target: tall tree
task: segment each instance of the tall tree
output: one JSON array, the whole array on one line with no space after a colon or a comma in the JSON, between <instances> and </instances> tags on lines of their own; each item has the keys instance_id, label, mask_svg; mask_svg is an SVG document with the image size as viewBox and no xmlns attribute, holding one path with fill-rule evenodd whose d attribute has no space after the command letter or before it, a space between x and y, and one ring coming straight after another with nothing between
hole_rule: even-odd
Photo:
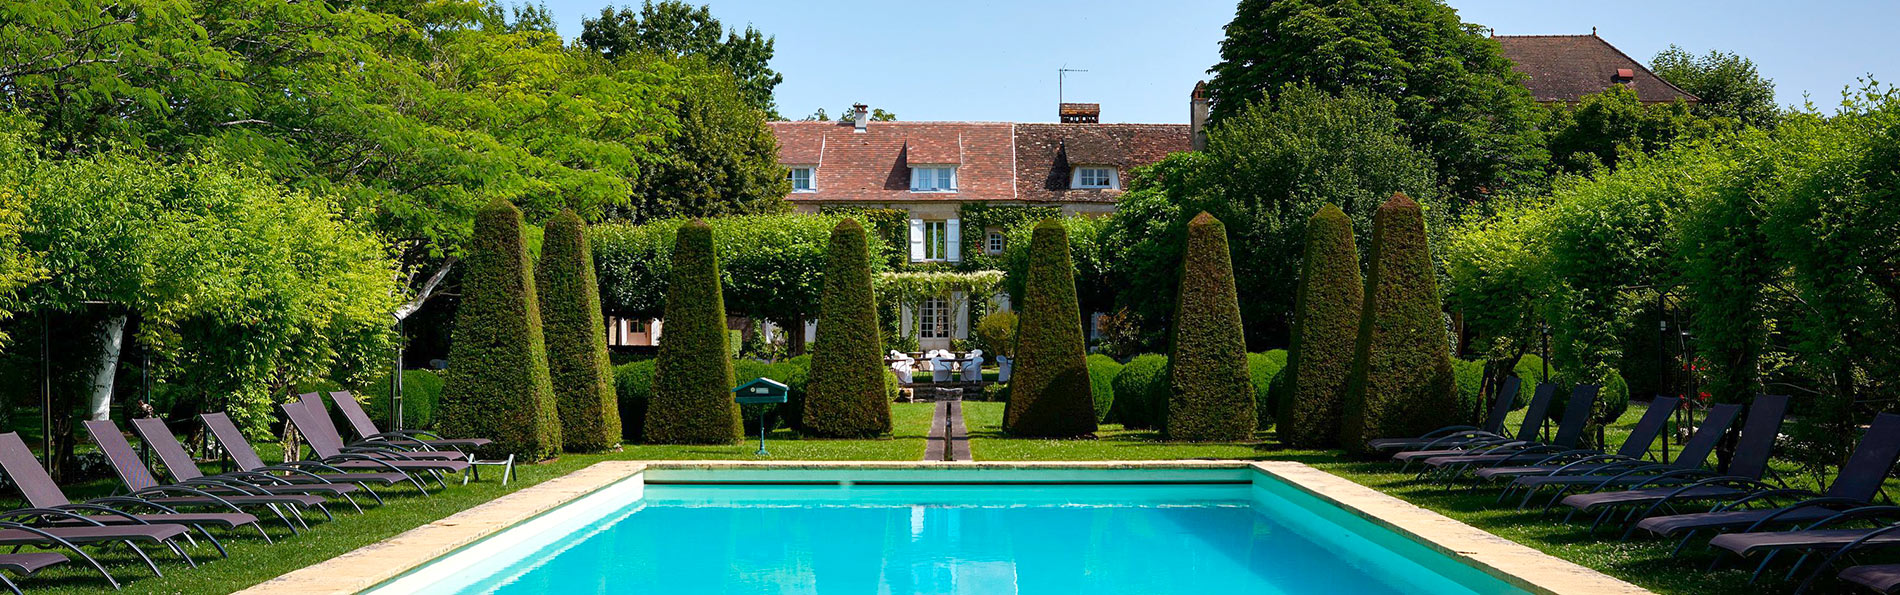
<instances>
[{"instance_id":1,"label":"tall tree","mask_svg":"<svg viewBox=\"0 0 1900 595\"><path fill-rule=\"evenodd\" d=\"M513 455L524 461L539 461L561 450L561 429L551 383L542 317L520 212L505 200L495 199L480 212L468 265L468 281L456 319L454 347L440 403L439 419L445 433L452 436L493 437L495 453Z\"/></svg>"},{"instance_id":2,"label":"tall tree","mask_svg":"<svg viewBox=\"0 0 1900 595\"><path fill-rule=\"evenodd\" d=\"M1651 69L1657 75L1697 97L1700 101L1695 107L1696 112L1705 116L1730 118L1748 126L1764 127L1774 124L1782 112L1776 103L1774 80L1762 77L1752 60L1734 53L1713 50L1698 57L1680 46L1672 45L1652 58Z\"/></svg>"},{"instance_id":3,"label":"tall tree","mask_svg":"<svg viewBox=\"0 0 1900 595\"><path fill-rule=\"evenodd\" d=\"M1349 218L1336 206L1328 205L1309 218L1291 338L1284 380L1277 384L1277 435L1282 442L1297 449L1331 446L1338 440L1346 383L1353 364L1354 342L1361 312L1364 286Z\"/></svg>"},{"instance_id":4,"label":"tall tree","mask_svg":"<svg viewBox=\"0 0 1900 595\"><path fill-rule=\"evenodd\" d=\"M1433 157L1440 180L1460 205L1511 189L1539 187L1547 157L1538 138L1536 106L1496 41L1484 37L1479 27L1461 22L1456 12L1439 0L1242 0L1221 44L1222 61L1210 69L1211 121L1216 125L1235 117L1264 96L1278 94L1287 83L1309 83L1334 93L1353 87L1393 101L1409 138Z\"/></svg>"},{"instance_id":5,"label":"tall tree","mask_svg":"<svg viewBox=\"0 0 1900 595\"><path fill-rule=\"evenodd\" d=\"M1037 225L1031 241L1032 262L1028 272L1020 322L1016 360L1005 415L1005 430L1011 434L1025 436L1074 437L1095 433L1097 425L1085 355L1081 321L1065 227L1052 218Z\"/></svg>"},{"instance_id":6,"label":"tall tree","mask_svg":"<svg viewBox=\"0 0 1900 595\"><path fill-rule=\"evenodd\" d=\"M739 81L740 95L754 108L776 115L772 92L784 78L768 65L774 54L774 39L749 26L742 32L736 29L729 31L713 16L708 6L695 6L679 0L663 0L657 3L647 0L637 12L630 8L603 7L599 17L583 20L583 31L578 40L581 45L615 60L642 53L672 56L699 56L724 67Z\"/></svg>"},{"instance_id":7,"label":"tall tree","mask_svg":"<svg viewBox=\"0 0 1900 595\"><path fill-rule=\"evenodd\" d=\"M1182 265L1170 360L1168 416L1164 432L1170 439L1196 441L1238 441L1251 439L1256 423L1255 401L1247 366L1247 355L1224 223L1203 211L1189 223Z\"/></svg>"},{"instance_id":8,"label":"tall tree","mask_svg":"<svg viewBox=\"0 0 1900 595\"><path fill-rule=\"evenodd\" d=\"M1370 266L1340 427L1340 443L1348 452L1367 453L1367 441L1375 438L1420 435L1463 418L1451 366L1442 306L1419 205L1400 193L1378 209L1370 252Z\"/></svg>"},{"instance_id":9,"label":"tall tree","mask_svg":"<svg viewBox=\"0 0 1900 595\"><path fill-rule=\"evenodd\" d=\"M871 259L864 228L852 219L843 219L832 231L825 267L824 288L817 329L819 346L812 358L806 399L802 409L802 427L816 435L834 437L873 437L891 431L890 402L884 392L885 366L871 271Z\"/></svg>"},{"instance_id":10,"label":"tall tree","mask_svg":"<svg viewBox=\"0 0 1900 595\"><path fill-rule=\"evenodd\" d=\"M1600 169L1613 169L1623 157L1632 154L1653 154L1681 142L1709 137L1721 131L1735 129L1734 120L1701 117L1685 102L1644 105L1632 89L1616 84L1602 92L1585 96L1578 105L1552 107L1551 120L1547 127L1553 170L1588 174Z\"/></svg>"},{"instance_id":11,"label":"tall tree","mask_svg":"<svg viewBox=\"0 0 1900 595\"><path fill-rule=\"evenodd\" d=\"M677 128L664 135L660 149L640 159L640 176L620 217L636 222L673 217L702 217L783 212L790 208L783 198L791 191L785 168L778 164L778 141L767 124L767 115L742 101L738 79L698 57L670 59L650 58L619 63L640 71L669 72L674 81L666 87Z\"/></svg>"},{"instance_id":12,"label":"tall tree","mask_svg":"<svg viewBox=\"0 0 1900 595\"><path fill-rule=\"evenodd\" d=\"M563 211L546 224L542 252L536 268L536 281L558 414L561 422L563 448L570 452L595 452L616 446L622 431L608 354L594 261L584 233L585 224L573 211Z\"/></svg>"},{"instance_id":13,"label":"tall tree","mask_svg":"<svg viewBox=\"0 0 1900 595\"><path fill-rule=\"evenodd\" d=\"M744 435L739 406L731 393L734 377L720 279L720 269L711 226L696 219L680 226L672 255L673 266L665 305L665 339L661 341L653 381L653 390L645 420L645 437L649 442L679 444L732 444Z\"/></svg>"}]
</instances>

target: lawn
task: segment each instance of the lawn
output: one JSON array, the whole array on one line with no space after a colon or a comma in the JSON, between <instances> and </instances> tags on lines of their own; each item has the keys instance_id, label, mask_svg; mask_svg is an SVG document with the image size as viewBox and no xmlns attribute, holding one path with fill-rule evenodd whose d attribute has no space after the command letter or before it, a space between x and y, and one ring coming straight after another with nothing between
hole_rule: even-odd
<instances>
[{"instance_id":1,"label":"lawn","mask_svg":"<svg viewBox=\"0 0 1900 595\"><path fill-rule=\"evenodd\" d=\"M1705 573L1710 556L1693 550L1688 560L1669 560L1668 546L1654 541L1617 542L1608 535L1586 536L1582 526L1561 525L1561 516L1519 512L1494 504L1495 491L1456 492L1419 484L1389 464L1346 460L1336 451L1286 450L1274 447L1268 432L1256 443L1186 444L1158 442L1154 433L1105 425L1094 440L1011 439L1000 434L1001 403L965 402L964 409L976 460L1233 459L1293 460L1307 463L1505 537L1662 593L1787 592L1793 585L1776 580L1765 586L1746 586L1747 571L1734 569ZM756 441L730 446L630 446L614 453L564 456L553 462L518 467L517 481L503 488L492 476L484 482L455 487L428 498L398 491L387 506L359 515L340 512L336 521L315 523L312 530L273 547L254 537L235 536L225 540L232 557L219 561L206 545L193 550L202 567L191 570L179 563L160 561L167 577L155 580L126 553L116 553L108 567L126 584L126 593L221 593L241 588L380 540L494 498L603 460L715 459L755 460ZM894 404L894 438L879 440L802 440L781 429L768 438L769 460L919 460L933 409L929 403ZM25 579L29 591L42 593L97 592L105 585L97 577L68 568ZM1640 404L1609 430L1609 442L1617 443L1642 411ZM112 483L99 481L69 489L75 496L110 492Z\"/></svg>"}]
</instances>

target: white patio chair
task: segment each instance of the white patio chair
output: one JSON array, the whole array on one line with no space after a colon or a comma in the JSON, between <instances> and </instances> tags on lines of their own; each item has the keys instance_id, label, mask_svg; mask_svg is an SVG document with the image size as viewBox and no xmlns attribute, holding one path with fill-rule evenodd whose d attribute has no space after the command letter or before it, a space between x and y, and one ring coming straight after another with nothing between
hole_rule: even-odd
<instances>
[{"instance_id":1,"label":"white patio chair","mask_svg":"<svg viewBox=\"0 0 1900 595\"><path fill-rule=\"evenodd\" d=\"M996 358L999 367L998 382L1009 382L1011 376L1012 362L1010 358L999 355Z\"/></svg>"},{"instance_id":2,"label":"white patio chair","mask_svg":"<svg viewBox=\"0 0 1900 595\"><path fill-rule=\"evenodd\" d=\"M982 370L982 365L984 361L983 352L980 350L972 350L968 356L968 360L961 365L961 380L968 382L979 382L983 379Z\"/></svg>"},{"instance_id":3,"label":"white patio chair","mask_svg":"<svg viewBox=\"0 0 1900 595\"><path fill-rule=\"evenodd\" d=\"M890 367L900 383L905 384L909 384L913 382L913 373L914 361L907 358L891 363Z\"/></svg>"},{"instance_id":4,"label":"white patio chair","mask_svg":"<svg viewBox=\"0 0 1900 595\"><path fill-rule=\"evenodd\" d=\"M933 353L930 362L933 382L949 382L952 378L952 367L951 356L946 352L938 351Z\"/></svg>"}]
</instances>

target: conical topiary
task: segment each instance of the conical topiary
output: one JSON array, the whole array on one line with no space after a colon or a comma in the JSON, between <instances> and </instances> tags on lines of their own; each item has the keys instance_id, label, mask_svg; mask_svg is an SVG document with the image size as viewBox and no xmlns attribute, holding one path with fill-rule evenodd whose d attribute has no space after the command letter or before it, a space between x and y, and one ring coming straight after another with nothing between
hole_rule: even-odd
<instances>
[{"instance_id":1,"label":"conical topiary","mask_svg":"<svg viewBox=\"0 0 1900 595\"><path fill-rule=\"evenodd\" d=\"M547 346L549 372L552 379L564 450L571 452L594 452L611 448L620 442L621 426L607 347L595 268L584 230L584 222L570 209L557 215L546 223L541 257L535 271Z\"/></svg>"},{"instance_id":2,"label":"conical topiary","mask_svg":"<svg viewBox=\"0 0 1900 595\"><path fill-rule=\"evenodd\" d=\"M805 431L824 437L867 437L888 433L891 429L890 402L883 393L885 370L865 230L854 219L843 219L832 230L827 258L815 349L813 353L801 421Z\"/></svg>"},{"instance_id":3,"label":"conical topiary","mask_svg":"<svg viewBox=\"0 0 1900 595\"><path fill-rule=\"evenodd\" d=\"M1378 209L1375 218L1367 286L1341 424L1341 444L1348 452L1367 453L1366 441L1381 437L1415 436L1449 424L1460 416L1444 321L1421 210L1417 204L1403 194L1397 194Z\"/></svg>"},{"instance_id":4,"label":"conical topiary","mask_svg":"<svg viewBox=\"0 0 1900 595\"><path fill-rule=\"evenodd\" d=\"M645 421L645 439L652 443L685 444L733 444L743 437L743 428L739 407L732 395L733 377L718 261L709 224L696 219L679 227L672 256L672 269L664 306L664 332L660 341L651 397Z\"/></svg>"},{"instance_id":5,"label":"conical topiary","mask_svg":"<svg viewBox=\"0 0 1900 595\"><path fill-rule=\"evenodd\" d=\"M1224 224L1204 211L1189 222L1177 300L1170 359L1170 396L1164 434L1170 439L1196 441L1238 441L1252 439L1256 420L1253 392L1247 368L1247 353Z\"/></svg>"},{"instance_id":6,"label":"conical topiary","mask_svg":"<svg viewBox=\"0 0 1900 595\"><path fill-rule=\"evenodd\" d=\"M1071 437L1093 434L1097 426L1085 354L1085 349L1066 229L1057 220L1044 220L1034 229L1029 250L1031 260L1025 282L1010 395L1005 412L1005 431L1018 436Z\"/></svg>"},{"instance_id":7,"label":"conical topiary","mask_svg":"<svg viewBox=\"0 0 1900 595\"><path fill-rule=\"evenodd\" d=\"M1350 219L1341 209L1329 203L1308 220L1285 377L1278 402L1277 435L1286 445L1301 448L1330 447L1338 442L1346 384L1352 369L1364 288Z\"/></svg>"},{"instance_id":8,"label":"conical topiary","mask_svg":"<svg viewBox=\"0 0 1900 595\"><path fill-rule=\"evenodd\" d=\"M488 437L495 441L486 451L490 455L513 455L519 460L538 461L556 454L561 448L560 428L552 392L541 317L519 211L506 200L496 199L477 212L463 271L464 290L456 316L448 369L438 408L439 427L447 436Z\"/></svg>"}]
</instances>

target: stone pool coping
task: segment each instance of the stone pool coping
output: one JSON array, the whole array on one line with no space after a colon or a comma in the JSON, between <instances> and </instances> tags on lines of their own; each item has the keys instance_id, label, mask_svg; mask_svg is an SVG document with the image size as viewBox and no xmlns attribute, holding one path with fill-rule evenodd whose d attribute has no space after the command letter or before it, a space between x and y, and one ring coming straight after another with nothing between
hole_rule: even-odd
<instances>
[{"instance_id":1,"label":"stone pool coping","mask_svg":"<svg viewBox=\"0 0 1900 595\"><path fill-rule=\"evenodd\" d=\"M1251 469L1273 477L1347 511L1525 590L1545 595L1650 593L1632 584L1505 539L1354 482L1294 461L1167 461L1025 462L875 462L847 461L773 462L735 461L605 461L476 506L337 557L263 582L238 593L310 595L348 594L367 590L494 534L649 469L929 469Z\"/></svg>"}]
</instances>

